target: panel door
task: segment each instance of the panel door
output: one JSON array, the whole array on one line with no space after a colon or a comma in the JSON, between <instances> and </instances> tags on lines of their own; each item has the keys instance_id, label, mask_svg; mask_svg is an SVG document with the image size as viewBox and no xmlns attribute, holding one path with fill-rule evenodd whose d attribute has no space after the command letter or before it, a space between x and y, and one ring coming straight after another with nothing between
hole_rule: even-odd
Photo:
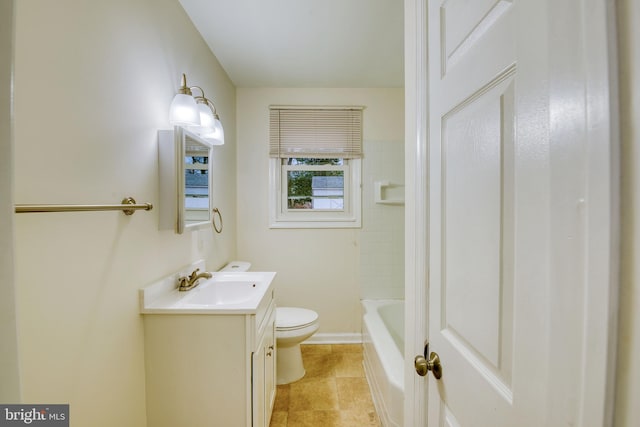
<instances>
[{"instance_id":1,"label":"panel door","mask_svg":"<svg viewBox=\"0 0 640 427\"><path fill-rule=\"evenodd\" d=\"M548 89L535 87L545 67L545 22L536 12L533 0L434 0L428 2L429 66L429 318L430 350L438 352L445 372L440 382L429 378L428 426L511 427L546 426L546 400L549 335L547 317L551 301L548 291L550 266L548 237L551 231Z\"/></svg>"},{"instance_id":2,"label":"panel door","mask_svg":"<svg viewBox=\"0 0 640 427\"><path fill-rule=\"evenodd\" d=\"M429 331L430 349L438 353L444 365L444 379L430 382L429 397L429 425L470 426L526 426L513 418L514 298L515 193L514 168L516 160L515 98L518 73L514 3L506 1L484 0L479 1L449 0L430 2L430 86L430 256Z\"/></svg>"}]
</instances>

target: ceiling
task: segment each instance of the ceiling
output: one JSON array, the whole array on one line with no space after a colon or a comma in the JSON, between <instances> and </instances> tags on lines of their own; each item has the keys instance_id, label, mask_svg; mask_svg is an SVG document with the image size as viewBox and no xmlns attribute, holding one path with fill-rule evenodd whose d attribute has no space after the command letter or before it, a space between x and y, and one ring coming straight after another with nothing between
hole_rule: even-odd
<instances>
[{"instance_id":1,"label":"ceiling","mask_svg":"<svg viewBox=\"0 0 640 427\"><path fill-rule=\"evenodd\" d=\"M179 0L183 7L233 82L238 87L403 87L403 1L397 0Z\"/></svg>"}]
</instances>

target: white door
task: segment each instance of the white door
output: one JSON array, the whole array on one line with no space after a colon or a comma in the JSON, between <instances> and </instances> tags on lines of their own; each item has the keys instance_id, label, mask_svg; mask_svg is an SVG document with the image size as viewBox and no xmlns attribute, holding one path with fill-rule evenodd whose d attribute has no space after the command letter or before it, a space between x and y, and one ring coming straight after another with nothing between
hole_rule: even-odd
<instances>
[{"instance_id":1,"label":"white door","mask_svg":"<svg viewBox=\"0 0 640 427\"><path fill-rule=\"evenodd\" d=\"M608 80L604 0L429 0L425 3L415 0L416 10L426 6L425 111L424 230L426 306L425 327L430 351L439 354L443 378L425 377L428 387L424 402L429 426L504 427L591 425L602 426L607 418L607 374L613 372L608 340L613 286L610 263L615 256L611 243L614 184L611 171L613 142L609 139ZM421 412L415 408L408 425L422 425ZM604 53L597 64L586 45L593 40L596 52ZM586 36L584 23L594 23L599 36ZM420 128L420 93L413 113ZM416 298L415 319L420 319L420 298ZM420 82L420 58L415 77ZM607 129L593 129L595 123Z\"/></svg>"}]
</instances>

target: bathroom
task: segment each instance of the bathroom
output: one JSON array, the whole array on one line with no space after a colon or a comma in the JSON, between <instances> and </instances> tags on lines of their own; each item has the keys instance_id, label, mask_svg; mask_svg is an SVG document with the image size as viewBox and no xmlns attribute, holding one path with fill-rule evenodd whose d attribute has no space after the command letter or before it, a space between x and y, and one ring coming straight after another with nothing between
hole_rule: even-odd
<instances>
[{"instance_id":1,"label":"bathroom","mask_svg":"<svg viewBox=\"0 0 640 427\"><path fill-rule=\"evenodd\" d=\"M112 212L3 215L0 228L2 278L0 303L2 352L1 402L71 403L74 426L146 426L144 348L144 331L137 298L138 289L200 258L213 270L236 258L251 260L254 269L278 271L277 303L312 308L320 314L322 327L315 339L357 340L362 328L361 298L400 298L404 295L403 240L388 240L403 233L403 206L375 204L372 186L379 179L402 184L405 98L402 86L387 88L276 89L235 87L176 0L117 0L106 2L2 0L0 15L2 38L2 150L0 154L0 198L7 211L13 203L69 204L82 203L118 203L124 196L158 204L157 130L168 128L167 110L183 71L214 100L225 127L225 145L215 148L212 169L216 204L224 216L224 232L216 235L209 228L181 235L158 229L158 208L130 216ZM363 164L363 229L321 230L275 230L268 227L267 147L263 137L268 129L268 104L364 105L364 155L378 160L373 171ZM638 335L639 317L626 305L622 320L626 332ZM638 347L620 346L622 364L632 370ZM13 112L6 107L5 85L13 77ZM619 394L632 403L638 387L631 384ZM619 404L630 420L640 420L632 405ZM635 275L627 270L627 292L632 293ZM10 117L12 146L4 143ZM629 43L638 46L637 31ZM13 48L9 44L13 16ZM388 253L371 249L383 247Z\"/></svg>"},{"instance_id":2,"label":"bathroom","mask_svg":"<svg viewBox=\"0 0 640 427\"><path fill-rule=\"evenodd\" d=\"M156 205L153 210L128 216L113 212L20 214L14 217L17 332L21 394L29 402L70 402L75 425L145 426L144 332L138 307L137 290L200 258L213 270L236 258L250 260L254 270L278 271L276 295L278 304L314 308L322 321L317 337L340 342L359 340L362 320L360 298L368 292L379 298L385 291L379 285L394 279L388 297L402 297L403 206L375 205L372 187L374 179L403 183L404 96L402 87L365 89L282 89L236 88L176 1L120 1L86 5L70 1L64 5L45 2L15 2L15 76L14 171L15 203L69 204L86 203L117 203L125 196ZM267 156L268 108L269 104L364 105L364 154L384 165L377 175L364 168L363 229L281 230L268 229L268 167ZM191 84L201 86L214 102L225 128L225 145L215 147L212 162L213 199L225 219L221 235L207 228L181 235L158 229L158 169L157 130L168 128L168 108L184 71ZM389 240L376 232L400 235L390 254L366 254L362 241ZM363 272L363 265L387 262L373 282ZM377 230L372 222L392 212L394 229ZM37 126L28 121L31 114L42 116ZM367 280L372 287L361 286Z\"/></svg>"}]
</instances>

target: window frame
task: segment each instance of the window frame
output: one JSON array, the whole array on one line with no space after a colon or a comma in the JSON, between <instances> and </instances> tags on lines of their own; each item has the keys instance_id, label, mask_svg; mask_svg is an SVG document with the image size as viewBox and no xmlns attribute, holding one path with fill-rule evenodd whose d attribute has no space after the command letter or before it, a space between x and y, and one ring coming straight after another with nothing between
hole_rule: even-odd
<instances>
[{"instance_id":1,"label":"window frame","mask_svg":"<svg viewBox=\"0 0 640 427\"><path fill-rule=\"evenodd\" d=\"M342 166L330 165L286 165L283 158L270 158L269 196L270 211L269 228L361 228L361 158L344 158ZM288 170L344 170L344 210L336 210L288 209L287 200L288 196L287 175Z\"/></svg>"}]
</instances>

